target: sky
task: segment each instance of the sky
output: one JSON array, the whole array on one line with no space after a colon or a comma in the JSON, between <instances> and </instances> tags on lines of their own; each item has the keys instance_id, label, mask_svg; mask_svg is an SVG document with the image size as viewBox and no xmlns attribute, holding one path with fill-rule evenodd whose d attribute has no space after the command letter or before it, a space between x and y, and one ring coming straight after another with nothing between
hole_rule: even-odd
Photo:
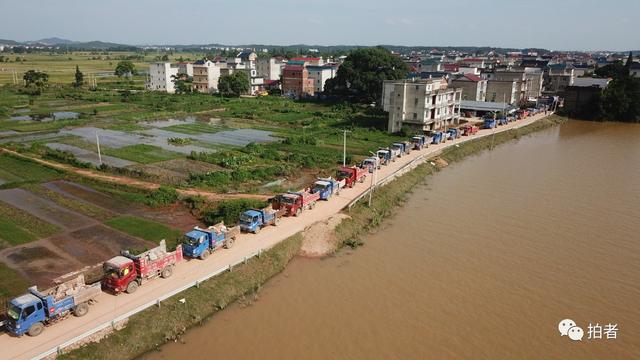
<instances>
[{"instance_id":1,"label":"sky","mask_svg":"<svg viewBox=\"0 0 640 360\"><path fill-rule=\"evenodd\" d=\"M19 0L0 0L0 8L4 14L0 23L0 39L23 41L57 37L78 41L99 40L133 45L156 44L204 44L217 43L230 45L253 44L287 45L294 44L325 45L377 45L381 44L419 46L481 46L521 48L534 47L555 50L640 50L640 34L634 20L640 12L640 0L394 0L390 1L372 0L183 0L179 1L157 0Z\"/></svg>"}]
</instances>

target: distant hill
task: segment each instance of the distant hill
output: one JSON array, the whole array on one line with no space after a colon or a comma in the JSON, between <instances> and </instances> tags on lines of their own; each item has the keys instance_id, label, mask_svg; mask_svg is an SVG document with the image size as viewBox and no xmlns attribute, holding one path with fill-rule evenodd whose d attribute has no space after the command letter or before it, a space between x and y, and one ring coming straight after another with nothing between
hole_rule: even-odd
<instances>
[{"instance_id":1,"label":"distant hill","mask_svg":"<svg viewBox=\"0 0 640 360\"><path fill-rule=\"evenodd\" d=\"M34 41L30 41L29 43L39 44L50 45L56 45L69 44L74 43L74 41L66 39L64 39L56 37L50 37L52 38L47 38Z\"/></svg>"}]
</instances>

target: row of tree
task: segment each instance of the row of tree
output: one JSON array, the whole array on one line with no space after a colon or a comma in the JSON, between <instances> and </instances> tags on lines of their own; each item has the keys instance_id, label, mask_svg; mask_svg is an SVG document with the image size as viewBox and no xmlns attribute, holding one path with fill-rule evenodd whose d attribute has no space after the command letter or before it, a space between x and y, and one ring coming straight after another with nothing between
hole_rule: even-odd
<instances>
[{"instance_id":1,"label":"row of tree","mask_svg":"<svg viewBox=\"0 0 640 360\"><path fill-rule=\"evenodd\" d=\"M627 122L640 122L640 78L633 77L631 71L631 66L634 62L631 52L627 61L623 66L622 62L617 62L595 70L595 74L602 77L612 78L612 80L596 101L596 106L595 111L597 119L611 120Z\"/></svg>"}]
</instances>

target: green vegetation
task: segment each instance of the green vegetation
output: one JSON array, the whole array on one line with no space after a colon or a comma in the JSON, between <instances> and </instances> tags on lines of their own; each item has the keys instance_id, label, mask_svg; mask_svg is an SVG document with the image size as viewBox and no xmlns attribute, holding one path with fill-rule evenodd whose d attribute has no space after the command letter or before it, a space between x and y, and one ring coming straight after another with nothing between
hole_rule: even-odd
<instances>
[{"instance_id":1,"label":"green vegetation","mask_svg":"<svg viewBox=\"0 0 640 360\"><path fill-rule=\"evenodd\" d=\"M37 71L33 70L29 70L24 74L23 78L25 85L27 89L33 88L36 90L31 94L35 95L39 95L43 89L47 86L49 77L47 73Z\"/></svg>"},{"instance_id":2,"label":"green vegetation","mask_svg":"<svg viewBox=\"0 0 640 360\"><path fill-rule=\"evenodd\" d=\"M379 102L382 91L382 84L384 80L405 79L410 68L398 57L392 55L391 52L381 47L374 48L365 48L356 50L350 53L338 70L336 77L326 82L326 90L329 94L346 98L350 98L356 101L371 103L372 102Z\"/></svg>"},{"instance_id":3,"label":"green vegetation","mask_svg":"<svg viewBox=\"0 0 640 360\"><path fill-rule=\"evenodd\" d=\"M163 239L165 239L167 244L167 248L174 249L182 235L181 231L157 222L133 216L121 216L105 221L105 224L111 227L126 233L130 235L138 237L151 242L158 243Z\"/></svg>"},{"instance_id":4,"label":"green vegetation","mask_svg":"<svg viewBox=\"0 0 640 360\"><path fill-rule=\"evenodd\" d=\"M0 202L0 248L16 245L46 237L59 233L61 229L54 225L44 221L20 209L11 206L3 202Z\"/></svg>"},{"instance_id":5,"label":"green vegetation","mask_svg":"<svg viewBox=\"0 0 640 360\"><path fill-rule=\"evenodd\" d=\"M76 70L75 70L73 86L77 88L81 87L84 83L84 79L83 81L84 76L82 72L80 70L78 65L76 65Z\"/></svg>"},{"instance_id":6,"label":"green vegetation","mask_svg":"<svg viewBox=\"0 0 640 360\"><path fill-rule=\"evenodd\" d=\"M16 271L2 263L0 263L0 307L5 306L5 302L26 292L27 288L32 285Z\"/></svg>"},{"instance_id":7,"label":"green vegetation","mask_svg":"<svg viewBox=\"0 0 640 360\"><path fill-rule=\"evenodd\" d=\"M146 200L146 204L153 207L170 205L174 203L178 200L179 196L177 192L174 188L162 186L147 195Z\"/></svg>"},{"instance_id":8,"label":"green vegetation","mask_svg":"<svg viewBox=\"0 0 640 360\"><path fill-rule=\"evenodd\" d=\"M196 135L204 133L216 133L226 129L223 127L213 126L208 124L202 123L193 123L189 124L185 124L173 125L165 128L164 130L192 135Z\"/></svg>"},{"instance_id":9,"label":"green vegetation","mask_svg":"<svg viewBox=\"0 0 640 360\"><path fill-rule=\"evenodd\" d=\"M3 177L3 174L8 174L10 182L0 185L0 188L5 188L19 186L20 184L29 182L33 183L51 180L61 177L61 173L56 170L42 166L34 162L24 159L15 157L5 153L0 153L0 177Z\"/></svg>"},{"instance_id":10,"label":"green vegetation","mask_svg":"<svg viewBox=\"0 0 640 360\"><path fill-rule=\"evenodd\" d=\"M246 94L250 92L251 86L249 77L246 72L242 71L238 71L228 75L224 75L220 76L218 84L218 88L220 92L223 96L233 96L237 97L242 94Z\"/></svg>"},{"instance_id":11,"label":"green vegetation","mask_svg":"<svg viewBox=\"0 0 640 360\"><path fill-rule=\"evenodd\" d=\"M172 137L167 139L168 144L174 145L177 146L183 146L188 145L192 143L192 139L188 138L174 137Z\"/></svg>"},{"instance_id":12,"label":"green vegetation","mask_svg":"<svg viewBox=\"0 0 640 360\"><path fill-rule=\"evenodd\" d=\"M129 77L137 74L137 72L135 68L135 66L132 61L128 60L123 60L119 62L118 63L115 69L115 75L119 77L123 77L124 76Z\"/></svg>"},{"instance_id":13,"label":"green vegetation","mask_svg":"<svg viewBox=\"0 0 640 360\"><path fill-rule=\"evenodd\" d=\"M235 301L241 299L250 299L256 297L262 284L282 271L288 263L298 252L301 246L302 236L298 234L283 241L264 253L258 258L251 259L245 264L239 266L232 271L220 275L200 284L199 288L191 288L163 302L161 307L153 307L131 317L124 329L113 333L98 343L91 343L58 357L62 360L71 359L108 359L112 360L127 359L138 357L162 344L179 338L188 328L201 324L213 315ZM184 303L177 301L182 298L186 299Z\"/></svg>"},{"instance_id":14,"label":"green vegetation","mask_svg":"<svg viewBox=\"0 0 640 360\"><path fill-rule=\"evenodd\" d=\"M182 155L171 151L165 150L156 146L144 144L137 144L118 148L114 148L104 149L104 154L139 163L146 164L178 158L184 156Z\"/></svg>"}]
</instances>

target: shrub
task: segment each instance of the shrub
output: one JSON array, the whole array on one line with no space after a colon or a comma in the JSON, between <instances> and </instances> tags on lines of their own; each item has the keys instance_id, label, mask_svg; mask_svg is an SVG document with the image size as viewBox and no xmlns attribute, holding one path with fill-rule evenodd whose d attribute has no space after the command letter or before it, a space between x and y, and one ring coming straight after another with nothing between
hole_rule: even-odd
<instances>
[{"instance_id":1,"label":"shrub","mask_svg":"<svg viewBox=\"0 0 640 360\"><path fill-rule=\"evenodd\" d=\"M177 201L179 197L176 189L169 187L165 186L161 186L146 196L145 203L150 206L154 207L159 206L164 206L172 204Z\"/></svg>"},{"instance_id":2,"label":"shrub","mask_svg":"<svg viewBox=\"0 0 640 360\"><path fill-rule=\"evenodd\" d=\"M202 220L208 225L212 225L223 221L227 224L237 224L239 220L239 217L243 212L252 208L262 208L267 206L267 202L258 200L248 199L236 199L234 200L228 200L220 202L214 209L210 209L202 211Z\"/></svg>"}]
</instances>

